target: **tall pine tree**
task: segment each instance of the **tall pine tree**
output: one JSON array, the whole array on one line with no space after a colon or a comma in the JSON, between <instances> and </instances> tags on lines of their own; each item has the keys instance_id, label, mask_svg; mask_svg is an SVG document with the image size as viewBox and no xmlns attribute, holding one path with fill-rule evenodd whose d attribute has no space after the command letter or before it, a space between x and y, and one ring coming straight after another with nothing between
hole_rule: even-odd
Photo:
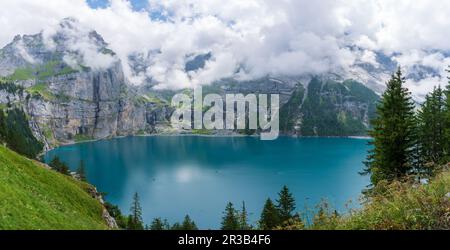
<instances>
[{"instance_id":1,"label":"tall pine tree","mask_svg":"<svg viewBox=\"0 0 450 250\"><path fill-rule=\"evenodd\" d=\"M160 218L154 218L149 228L151 230L169 230L170 228L170 226L168 222L164 218L164 220Z\"/></svg>"},{"instance_id":2,"label":"tall pine tree","mask_svg":"<svg viewBox=\"0 0 450 250\"><path fill-rule=\"evenodd\" d=\"M446 127L445 120L445 102L444 93L440 86L434 89L431 93L427 95L425 101L418 112L418 133L419 157L421 161L427 165L426 163L434 163L438 164L443 163L443 159L445 154L445 148L447 143L445 136L445 131ZM428 168L422 165L422 169L426 169Z\"/></svg>"},{"instance_id":3,"label":"tall pine tree","mask_svg":"<svg viewBox=\"0 0 450 250\"><path fill-rule=\"evenodd\" d=\"M449 78L449 82L446 88L445 95L446 96L445 101L445 110L444 108L445 116L445 130L444 135L446 143L445 145L444 152L444 160L448 162L450 162L450 76ZM450 70L447 71L450 73Z\"/></svg>"},{"instance_id":4,"label":"tall pine tree","mask_svg":"<svg viewBox=\"0 0 450 250\"><path fill-rule=\"evenodd\" d=\"M85 169L85 165L83 160L81 160L78 168L77 169L76 173L79 179L80 180L86 182L87 180Z\"/></svg>"},{"instance_id":5,"label":"tall pine tree","mask_svg":"<svg viewBox=\"0 0 450 250\"><path fill-rule=\"evenodd\" d=\"M58 156L56 156L50 161L49 166L56 171L66 175L70 175L70 171L67 165L63 162L62 162Z\"/></svg>"},{"instance_id":6,"label":"tall pine tree","mask_svg":"<svg viewBox=\"0 0 450 250\"><path fill-rule=\"evenodd\" d=\"M405 80L399 67L399 69L388 82L386 90L383 94L377 109L377 116L372 122L372 129L368 134L374 139L370 142L373 146L373 149L369 151L368 157L365 163L366 167L364 174L371 174L371 181L373 185L377 185L380 181L385 180L389 181L403 177L412 170L414 160L415 132L414 105L409 92L404 86Z\"/></svg>"},{"instance_id":7,"label":"tall pine tree","mask_svg":"<svg viewBox=\"0 0 450 250\"><path fill-rule=\"evenodd\" d=\"M181 230L198 230L198 229L195 223L189 216L190 215L186 215L181 225Z\"/></svg>"},{"instance_id":8,"label":"tall pine tree","mask_svg":"<svg viewBox=\"0 0 450 250\"><path fill-rule=\"evenodd\" d=\"M275 206L270 198L266 201L260 218L259 225L261 230L270 230L274 229L278 226L280 225L279 211L278 210Z\"/></svg>"},{"instance_id":9,"label":"tall pine tree","mask_svg":"<svg viewBox=\"0 0 450 250\"><path fill-rule=\"evenodd\" d=\"M224 215L222 219L221 228L223 230L238 230L240 229L240 225L238 215L238 211L236 210L231 202L229 202L226 207L224 213Z\"/></svg>"},{"instance_id":10,"label":"tall pine tree","mask_svg":"<svg viewBox=\"0 0 450 250\"><path fill-rule=\"evenodd\" d=\"M133 195L133 199L132 204L130 210L131 213L129 217L128 222L127 229L130 230L143 230L144 228L142 217L142 210L138 193L137 192Z\"/></svg>"},{"instance_id":11,"label":"tall pine tree","mask_svg":"<svg viewBox=\"0 0 450 250\"><path fill-rule=\"evenodd\" d=\"M244 200L242 203L242 207L239 218L239 224L240 230L250 230L252 228L250 224L249 226L248 219L248 213L245 204Z\"/></svg>"},{"instance_id":12,"label":"tall pine tree","mask_svg":"<svg viewBox=\"0 0 450 250\"><path fill-rule=\"evenodd\" d=\"M279 193L279 198L277 201L277 208L279 212L280 220L282 222L288 221L289 219L293 218L293 213L295 209L296 203L295 205L295 200L289 190L287 186L283 186L282 190Z\"/></svg>"}]
</instances>

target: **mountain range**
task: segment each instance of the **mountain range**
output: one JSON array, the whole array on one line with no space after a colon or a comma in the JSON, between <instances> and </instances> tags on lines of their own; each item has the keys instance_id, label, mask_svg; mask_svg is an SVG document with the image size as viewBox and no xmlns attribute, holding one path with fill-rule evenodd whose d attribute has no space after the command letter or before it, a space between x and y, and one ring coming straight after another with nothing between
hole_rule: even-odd
<instances>
[{"instance_id":1,"label":"mountain range","mask_svg":"<svg viewBox=\"0 0 450 250\"><path fill-rule=\"evenodd\" d=\"M66 18L60 22L57 31L50 33L43 32L32 35L17 35L13 41L0 50L0 108L6 111L13 108L22 109L26 114L30 128L36 138L44 143L47 149L63 144L95 139L132 135L190 132L196 131L177 131L170 126L169 120L174 109L170 105L170 99L176 92L188 90L173 90L155 89L153 80L147 77L141 85L131 84L125 75L122 63L108 44L97 31L86 29L74 18ZM260 93L280 95L280 128L284 134L302 136L358 136L366 134L384 83L397 66L393 61L381 54L377 54L378 67L358 61L350 70L319 75L279 76L268 76L258 79L243 81L232 79L223 79L204 87L204 93L217 93L223 95L229 93ZM192 55L185 68L186 71L194 71L205 66L206 61L212 58L210 54ZM132 71L136 73L146 67L146 57L151 56L150 52L148 55L136 54L130 56L129 60ZM421 73L429 69L418 69L411 77L420 77Z\"/></svg>"}]
</instances>

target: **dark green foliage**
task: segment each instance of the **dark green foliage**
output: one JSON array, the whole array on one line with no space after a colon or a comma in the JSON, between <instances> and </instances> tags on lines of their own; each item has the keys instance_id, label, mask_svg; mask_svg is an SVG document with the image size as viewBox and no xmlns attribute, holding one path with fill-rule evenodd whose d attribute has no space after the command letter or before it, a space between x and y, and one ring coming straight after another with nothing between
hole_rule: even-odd
<instances>
[{"instance_id":1,"label":"dark green foliage","mask_svg":"<svg viewBox=\"0 0 450 250\"><path fill-rule=\"evenodd\" d=\"M371 181L373 185L377 185L380 181L384 180L391 181L403 177L412 170L414 160L415 132L414 106L409 91L404 86L404 80L400 68L387 83L387 87L377 108L377 117L372 122L373 129L368 134L374 139L369 143L375 147L368 152L367 162L365 162L366 168L364 174L371 174Z\"/></svg>"},{"instance_id":2,"label":"dark green foliage","mask_svg":"<svg viewBox=\"0 0 450 250\"><path fill-rule=\"evenodd\" d=\"M126 230L143 230L143 228L141 229L136 229L134 222L133 216L131 214L129 215L128 216L126 220Z\"/></svg>"},{"instance_id":3,"label":"dark green foliage","mask_svg":"<svg viewBox=\"0 0 450 250\"><path fill-rule=\"evenodd\" d=\"M287 103L281 107L280 112L280 130L286 133L288 133L293 130L298 126L297 122L301 119L301 105L302 105L305 92L305 88L300 83L296 89Z\"/></svg>"},{"instance_id":4,"label":"dark green foliage","mask_svg":"<svg viewBox=\"0 0 450 250\"><path fill-rule=\"evenodd\" d=\"M198 229L194 221L192 221L190 217L187 215L186 215L182 223L175 223L172 227L171 229L174 230L198 230Z\"/></svg>"},{"instance_id":5,"label":"dark green foliage","mask_svg":"<svg viewBox=\"0 0 450 250\"><path fill-rule=\"evenodd\" d=\"M373 118L376 103L379 98L374 92L359 82L353 81L346 81L342 83L329 80L324 82L318 78L313 78L308 85L307 95L304 101L300 111L303 115L301 121L300 134L306 136L336 136L367 135L367 128L364 123L367 118ZM354 109L349 109L347 105L355 105Z\"/></svg>"},{"instance_id":6,"label":"dark green foliage","mask_svg":"<svg viewBox=\"0 0 450 250\"><path fill-rule=\"evenodd\" d=\"M245 202L242 203L242 208L239 214L239 229L242 230L251 230L252 228L252 227L248 222L248 214L246 209Z\"/></svg>"},{"instance_id":7,"label":"dark green foliage","mask_svg":"<svg viewBox=\"0 0 450 250\"><path fill-rule=\"evenodd\" d=\"M444 160L448 162L450 162L450 81L446 88L445 95L446 96L445 101L445 112L444 116L445 122L445 129L444 134L446 142L445 147L445 153Z\"/></svg>"},{"instance_id":8,"label":"dark green foliage","mask_svg":"<svg viewBox=\"0 0 450 250\"><path fill-rule=\"evenodd\" d=\"M439 164L443 163L447 141L445 135L446 124L445 123L445 104L444 93L440 87L434 89L431 93L426 96L426 99L418 113L418 148L418 156L420 160L420 165L423 165L420 172L425 172L429 174L432 170L424 166L430 166L429 163L434 163Z\"/></svg>"},{"instance_id":9,"label":"dark green foliage","mask_svg":"<svg viewBox=\"0 0 450 250\"><path fill-rule=\"evenodd\" d=\"M151 230L169 230L170 228L170 226L166 219L162 220L161 218L154 218L149 228Z\"/></svg>"},{"instance_id":10,"label":"dark green foliage","mask_svg":"<svg viewBox=\"0 0 450 250\"><path fill-rule=\"evenodd\" d=\"M271 199L267 199L260 217L259 225L261 230L270 230L274 229L278 226L280 225L280 221L278 209L276 208Z\"/></svg>"},{"instance_id":11,"label":"dark green foliage","mask_svg":"<svg viewBox=\"0 0 450 250\"><path fill-rule=\"evenodd\" d=\"M23 93L24 88L22 86L15 84L8 80L4 80L0 79L0 90L4 90L8 93L14 93L12 94L22 95Z\"/></svg>"},{"instance_id":12,"label":"dark green foliage","mask_svg":"<svg viewBox=\"0 0 450 250\"><path fill-rule=\"evenodd\" d=\"M295 200L289 190L287 186L283 186L283 187L279 194L279 198L277 201L277 206L276 206L279 212L279 218L281 222L283 222L288 221L288 220L293 218L293 213L295 209L296 203L295 205Z\"/></svg>"},{"instance_id":13,"label":"dark green foliage","mask_svg":"<svg viewBox=\"0 0 450 250\"><path fill-rule=\"evenodd\" d=\"M142 218L142 209L140 203L140 199L138 194L137 192L133 195L133 199L132 204L130 210L131 213L128 218L127 227L128 230L143 230L144 226Z\"/></svg>"},{"instance_id":14,"label":"dark green foliage","mask_svg":"<svg viewBox=\"0 0 450 250\"><path fill-rule=\"evenodd\" d=\"M304 223L300 214L296 213L289 220L282 222L280 226L275 229L288 230L303 230L307 227L306 226Z\"/></svg>"},{"instance_id":15,"label":"dark green foliage","mask_svg":"<svg viewBox=\"0 0 450 250\"><path fill-rule=\"evenodd\" d=\"M245 204L245 202L242 203L242 210L240 211L234 208L233 203L229 202L226 207L224 212L223 213L221 228L223 230L251 230L252 228L248 221L248 213Z\"/></svg>"},{"instance_id":16,"label":"dark green foliage","mask_svg":"<svg viewBox=\"0 0 450 250\"><path fill-rule=\"evenodd\" d=\"M237 210L236 210L231 202L230 201L227 205L223 214L224 214L222 218L221 229L224 230L239 230L240 228L239 215Z\"/></svg>"},{"instance_id":17,"label":"dark green foliage","mask_svg":"<svg viewBox=\"0 0 450 250\"><path fill-rule=\"evenodd\" d=\"M190 215L186 215L182 223L182 230L198 230L198 229L194 221L192 221L190 217L188 216Z\"/></svg>"},{"instance_id":18,"label":"dark green foliage","mask_svg":"<svg viewBox=\"0 0 450 250\"><path fill-rule=\"evenodd\" d=\"M423 172L424 161L422 158L422 144L420 140L422 138L420 138L422 133L420 124L419 119L420 121L419 115L417 112L414 116L414 123L415 125L412 133L412 137L416 139L415 145L413 145L411 152L412 156L411 165L411 171L416 174L421 174L419 173Z\"/></svg>"},{"instance_id":19,"label":"dark green foliage","mask_svg":"<svg viewBox=\"0 0 450 250\"><path fill-rule=\"evenodd\" d=\"M21 154L30 158L35 158L42 150L43 144L36 139L33 134L29 126L27 117L24 112L20 109L16 108L5 110L0 109L0 141L6 144L9 148Z\"/></svg>"},{"instance_id":20,"label":"dark green foliage","mask_svg":"<svg viewBox=\"0 0 450 250\"><path fill-rule=\"evenodd\" d=\"M50 161L49 165L52 169L58 172L66 175L70 175L70 171L68 166L63 162L62 162L58 156L56 156Z\"/></svg>"},{"instance_id":21,"label":"dark green foliage","mask_svg":"<svg viewBox=\"0 0 450 250\"><path fill-rule=\"evenodd\" d=\"M181 224L178 222L175 223L171 226L171 230L183 230L181 228Z\"/></svg>"},{"instance_id":22,"label":"dark green foliage","mask_svg":"<svg viewBox=\"0 0 450 250\"><path fill-rule=\"evenodd\" d=\"M82 161L81 159L80 164L76 172L77 175L80 180L86 182L87 180L85 169L85 165L83 159Z\"/></svg>"},{"instance_id":23,"label":"dark green foliage","mask_svg":"<svg viewBox=\"0 0 450 250\"><path fill-rule=\"evenodd\" d=\"M121 211L117 205L114 205L108 202L105 202L105 205L104 205L108 212L115 220L117 224L120 229L126 229L127 227L127 218L123 216L122 212Z\"/></svg>"}]
</instances>

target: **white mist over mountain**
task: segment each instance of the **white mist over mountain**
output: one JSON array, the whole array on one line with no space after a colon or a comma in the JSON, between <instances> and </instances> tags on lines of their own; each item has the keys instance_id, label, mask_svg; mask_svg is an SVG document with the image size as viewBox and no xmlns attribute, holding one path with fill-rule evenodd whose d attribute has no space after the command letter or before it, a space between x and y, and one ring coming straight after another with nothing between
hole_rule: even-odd
<instances>
[{"instance_id":1,"label":"white mist over mountain","mask_svg":"<svg viewBox=\"0 0 450 250\"><path fill-rule=\"evenodd\" d=\"M107 47L108 45L98 33L88 27L81 25L76 19L70 18L64 18L59 24L54 27L50 27L42 31L43 41L46 48L51 51L60 51L60 53L64 53L63 57L63 61L73 68L78 69L82 65L97 70L104 70L110 68L118 59L112 51L108 51Z\"/></svg>"},{"instance_id":2,"label":"white mist over mountain","mask_svg":"<svg viewBox=\"0 0 450 250\"><path fill-rule=\"evenodd\" d=\"M293 0L229 0L225 2L217 0L197 1L151 0L145 9L136 12L126 0L112 0L106 8L93 9L83 0L50 0L45 2L32 0L12 1L2 1L0 5L1 47L10 42L16 34L51 33L64 17L75 17L85 27L96 30L105 40L123 63L125 72L130 82L138 84L150 79L159 88L178 88L210 83L223 78L231 77L243 80L254 79L268 75L294 75L336 73L370 82L372 88L379 90L395 64L400 63L408 75L408 86L419 99L434 86L446 82L446 66L450 64L450 44L447 40L450 35L450 1L404 0L325 0L319 1ZM85 34L72 41L68 46L75 50L83 51L83 59L90 65L101 67L107 66L114 58L107 54L98 54Z\"/></svg>"}]
</instances>

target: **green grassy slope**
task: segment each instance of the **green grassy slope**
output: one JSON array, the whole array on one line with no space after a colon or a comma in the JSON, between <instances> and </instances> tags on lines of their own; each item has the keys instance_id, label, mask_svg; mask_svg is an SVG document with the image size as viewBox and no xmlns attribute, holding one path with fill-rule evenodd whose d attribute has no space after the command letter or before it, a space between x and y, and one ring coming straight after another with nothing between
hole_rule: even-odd
<instances>
[{"instance_id":1,"label":"green grassy slope","mask_svg":"<svg viewBox=\"0 0 450 250\"><path fill-rule=\"evenodd\" d=\"M107 229L107 226L102 217L102 205L85 191L89 188L88 184L77 181L70 177L62 175L46 168L38 162L25 158L8 149L0 145L0 229Z\"/></svg>"}]
</instances>

